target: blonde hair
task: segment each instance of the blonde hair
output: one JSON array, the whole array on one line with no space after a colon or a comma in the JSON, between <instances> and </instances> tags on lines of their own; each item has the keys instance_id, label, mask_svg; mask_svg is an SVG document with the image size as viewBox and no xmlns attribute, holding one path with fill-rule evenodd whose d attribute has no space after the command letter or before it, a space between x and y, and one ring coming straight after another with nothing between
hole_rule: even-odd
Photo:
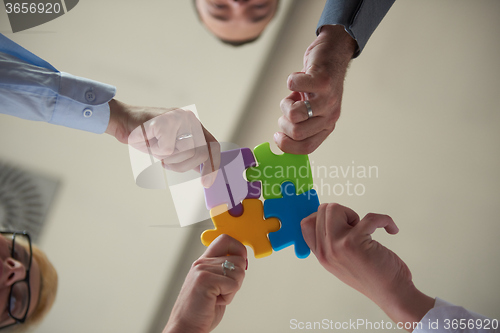
<instances>
[{"instance_id":1,"label":"blonde hair","mask_svg":"<svg viewBox=\"0 0 500 333\"><path fill-rule=\"evenodd\" d=\"M37 261L40 271L40 286L38 302L36 305L35 311L31 314L23 324L12 326L13 332L24 332L39 324L52 307L56 297L58 285L58 276L54 267L48 259L44 252L36 246L32 244L33 259ZM27 244L21 244L26 247L27 247Z\"/></svg>"}]
</instances>

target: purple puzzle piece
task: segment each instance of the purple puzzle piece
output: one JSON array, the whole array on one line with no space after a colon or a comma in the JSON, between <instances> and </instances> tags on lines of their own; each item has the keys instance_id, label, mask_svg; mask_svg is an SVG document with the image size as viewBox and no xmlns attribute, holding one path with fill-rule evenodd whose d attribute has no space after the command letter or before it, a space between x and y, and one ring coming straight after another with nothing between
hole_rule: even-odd
<instances>
[{"instance_id":1,"label":"purple puzzle piece","mask_svg":"<svg viewBox=\"0 0 500 333\"><path fill-rule=\"evenodd\" d=\"M241 201L247 198L260 198L260 182L247 182L243 177L243 173L249 167L257 165L252 152L249 148L244 148L240 149L230 150L221 153L221 166L217 173L216 179L213 185L209 188L204 189L206 205L208 210L220 205L227 204L230 214L234 216L240 216L243 212Z\"/></svg>"},{"instance_id":2,"label":"purple puzzle piece","mask_svg":"<svg viewBox=\"0 0 500 333\"><path fill-rule=\"evenodd\" d=\"M253 182L247 182L248 184L248 193L246 199L259 199L261 195L261 182L259 181L255 181ZM242 148L241 150L243 157L245 168L253 167L257 166L255 158L251 149L247 148Z\"/></svg>"}]
</instances>

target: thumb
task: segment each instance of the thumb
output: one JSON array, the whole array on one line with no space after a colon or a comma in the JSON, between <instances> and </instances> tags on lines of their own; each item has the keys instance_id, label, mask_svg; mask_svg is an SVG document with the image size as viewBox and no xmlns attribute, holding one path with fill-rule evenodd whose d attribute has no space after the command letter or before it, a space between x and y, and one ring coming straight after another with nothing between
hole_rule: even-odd
<instances>
[{"instance_id":1,"label":"thumb","mask_svg":"<svg viewBox=\"0 0 500 333\"><path fill-rule=\"evenodd\" d=\"M313 252L314 254L316 247L316 220L317 214L316 212L301 220L301 226L303 237L305 241L309 247Z\"/></svg>"},{"instance_id":2,"label":"thumb","mask_svg":"<svg viewBox=\"0 0 500 333\"><path fill-rule=\"evenodd\" d=\"M297 92L303 92L314 93L316 89L315 81L312 75L300 72L296 72L289 75L287 82L288 88L289 90Z\"/></svg>"}]
</instances>

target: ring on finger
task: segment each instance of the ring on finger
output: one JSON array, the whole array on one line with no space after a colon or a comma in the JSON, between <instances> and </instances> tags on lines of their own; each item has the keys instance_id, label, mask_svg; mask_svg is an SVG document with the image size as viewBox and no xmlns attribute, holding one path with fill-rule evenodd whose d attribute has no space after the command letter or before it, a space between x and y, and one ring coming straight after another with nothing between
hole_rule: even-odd
<instances>
[{"instance_id":1,"label":"ring on finger","mask_svg":"<svg viewBox=\"0 0 500 333\"><path fill-rule=\"evenodd\" d=\"M222 265L223 275L225 276L227 275L226 270L227 269L229 269L231 271L235 270L235 264L227 260L226 259L224 263L222 263Z\"/></svg>"},{"instance_id":2,"label":"ring on finger","mask_svg":"<svg viewBox=\"0 0 500 333\"><path fill-rule=\"evenodd\" d=\"M185 134L180 135L176 138L178 142L179 141L186 139L191 138L194 136L190 133L187 133Z\"/></svg>"},{"instance_id":3,"label":"ring on finger","mask_svg":"<svg viewBox=\"0 0 500 333\"><path fill-rule=\"evenodd\" d=\"M308 100L304 100L304 104L305 104L307 110L308 118L314 117L313 116L313 112L309 101Z\"/></svg>"}]
</instances>

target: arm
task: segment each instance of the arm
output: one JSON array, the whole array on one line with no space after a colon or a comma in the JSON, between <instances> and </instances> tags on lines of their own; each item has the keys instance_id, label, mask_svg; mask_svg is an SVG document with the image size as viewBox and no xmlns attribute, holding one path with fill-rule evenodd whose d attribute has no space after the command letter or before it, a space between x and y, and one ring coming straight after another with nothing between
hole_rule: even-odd
<instances>
[{"instance_id":1,"label":"arm","mask_svg":"<svg viewBox=\"0 0 500 333\"><path fill-rule=\"evenodd\" d=\"M192 112L180 109L131 106L113 99L109 102L110 110L110 118L106 133L115 137L119 142L127 144L147 154L151 154L162 162L164 168L177 172L183 172L193 169L199 172L202 164L201 179L203 187L210 187L215 180L220 163L220 145L212 134L206 129ZM187 134L192 137L180 140L177 138Z\"/></svg>"},{"instance_id":2,"label":"arm","mask_svg":"<svg viewBox=\"0 0 500 333\"><path fill-rule=\"evenodd\" d=\"M299 154L308 154L314 151L329 135L334 129L340 114L344 80L350 60L359 55L369 38L395 0L329 0L326 4L317 29L317 37L305 52L303 68L301 72L292 73L288 78L288 88L293 92L281 101L281 107L283 115L279 120L279 125L282 131L275 134L275 143L285 152ZM309 100L313 116L309 117L304 100Z\"/></svg>"},{"instance_id":3,"label":"arm","mask_svg":"<svg viewBox=\"0 0 500 333\"><path fill-rule=\"evenodd\" d=\"M214 182L220 158L220 149L216 140L201 124L195 116L186 111L163 108L139 107L127 105L113 99L116 91L115 87L106 84L60 72L48 63L0 34L0 113L6 114L29 120L41 121L96 133L107 133L114 136L122 143L128 143L133 130L144 124L147 140L156 144L153 154L161 160L166 168L181 172L196 168L203 163L202 174L202 183L206 188ZM179 130L193 137L181 141L177 140ZM145 140L141 131L140 136L144 145Z\"/></svg>"},{"instance_id":4,"label":"arm","mask_svg":"<svg viewBox=\"0 0 500 333\"><path fill-rule=\"evenodd\" d=\"M335 204L322 204L316 213L302 220L301 226L305 240L323 267L342 281L371 299L375 303L396 323L407 323L408 327L412 327L413 323L423 323L413 332L448 332L445 326L444 319L461 318L468 319L485 317L475 317L463 308L455 307L429 297L416 288L412 281L412 275L406 264L393 252L371 238L377 228L383 228L390 234L396 234L399 230L393 220L388 215L368 214L362 219L351 209ZM439 328L428 328L429 319L434 320L440 317Z\"/></svg>"},{"instance_id":5,"label":"arm","mask_svg":"<svg viewBox=\"0 0 500 333\"><path fill-rule=\"evenodd\" d=\"M221 321L227 305L229 305L242 284L247 266L247 254L245 246L227 235L222 235L210 245L202 256L194 262L186 278L172 311L168 322L163 333L203 333L212 331ZM226 260L236 265L234 270L227 269L225 276L222 265Z\"/></svg>"},{"instance_id":6,"label":"arm","mask_svg":"<svg viewBox=\"0 0 500 333\"><path fill-rule=\"evenodd\" d=\"M318 23L316 32L319 34L323 26L330 25L341 25L345 30L356 42L356 49L353 56L356 57L361 53L369 39L393 4L396 0L328 0L325 5L323 12Z\"/></svg>"},{"instance_id":7,"label":"arm","mask_svg":"<svg viewBox=\"0 0 500 333\"><path fill-rule=\"evenodd\" d=\"M323 267L342 281L371 299L395 322L419 322L422 318L434 305L434 299L420 292L413 283L411 273L407 266L396 254L372 239L371 234L378 228L384 228L389 234L395 234L399 231L395 223L389 216L376 214L369 214L361 220L356 213L348 208L335 204L322 204L316 213L302 220L302 229L305 240Z\"/></svg>"},{"instance_id":8,"label":"arm","mask_svg":"<svg viewBox=\"0 0 500 333\"><path fill-rule=\"evenodd\" d=\"M29 120L41 121L96 133L104 133L109 121L109 108L108 103L113 97L116 91L115 87L88 79L77 77L67 73L57 71L54 67L30 52L0 34L0 101L2 106L0 112L6 114Z\"/></svg>"}]
</instances>

